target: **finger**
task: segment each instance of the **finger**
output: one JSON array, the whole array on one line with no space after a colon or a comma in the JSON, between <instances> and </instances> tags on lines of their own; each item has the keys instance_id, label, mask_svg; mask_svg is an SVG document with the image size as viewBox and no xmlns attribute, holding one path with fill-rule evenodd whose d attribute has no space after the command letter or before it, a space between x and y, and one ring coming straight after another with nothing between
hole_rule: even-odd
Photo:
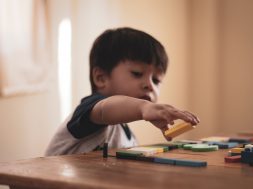
<instances>
[{"instance_id":1,"label":"finger","mask_svg":"<svg viewBox=\"0 0 253 189\"><path fill-rule=\"evenodd\" d=\"M193 123L191 124L195 125L195 123L194 119L190 115L183 112L179 110L173 110L175 111L171 111L171 115L172 114L174 118L173 120L180 119L184 120L186 122Z\"/></svg>"},{"instance_id":2,"label":"finger","mask_svg":"<svg viewBox=\"0 0 253 189\"><path fill-rule=\"evenodd\" d=\"M170 125L174 125L174 121L172 119L169 123Z\"/></svg>"},{"instance_id":3,"label":"finger","mask_svg":"<svg viewBox=\"0 0 253 189\"><path fill-rule=\"evenodd\" d=\"M172 115L170 111L172 110L168 111L169 110L161 112L161 118L166 121L166 126L168 124L173 125L174 124L174 120L176 120L174 116Z\"/></svg>"},{"instance_id":4,"label":"finger","mask_svg":"<svg viewBox=\"0 0 253 189\"><path fill-rule=\"evenodd\" d=\"M193 116L192 115L192 114L188 113L190 112L185 111L182 112L187 115L189 119L190 118L191 119L191 123L194 125L196 125L198 123L195 117Z\"/></svg>"},{"instance_id":5,"label":"finger","mask_svg":"<svg viewBox=\"0 0 253 189\"><path fill-rule=\"evenodd\" d=\"M190 112L187 111L183 111L184 113L190 116L194 119L194 120L197 125L200 121L199 118Z\"/></svg>"},{"instance_id":6,"label":"finger","mask_svg":"<svg viewBox=\"0 0 253 189\"><path fill-rule=\"evenodd\" d=\"M164 125L161 129L161 130L163 133L169 129L167 125Z\"/></svg>"},{"instance_id":7,"label":"finger","mask_svg":"<svg viewBox=\"0 0 253 189\"><path fill-rule=\"evenodd\" d=\"M183 117L180 118L187 122L191 123L193 125L197 125L199 122L196 116L191 113L187 111L180 111L177 113Z\"/></svg>"},{"instance_id":8,"label":"finger","mask_svg":"<svg viewBox=\"0 0 253 189\"><path fill-rule=\"evenodd\" d=\"M165 137L167 141L171 141L172 139L172 137Z\"/></svg>"},{"instance_id":9,"label":"finger","mask_svg":"<svg viewBox=\"0 0 253 189\"><path fill-rule=\"evenodd\" d=\"M192 124L192 125L196 125L198 122L198 120L191 114L186 111L182 111L169 105L167 105L167 111L163 113L167 114L166 115L166 119L169 125L170 124L174 124L174 120L179 119L181 119Z\"/></svg>"}]
</instances>

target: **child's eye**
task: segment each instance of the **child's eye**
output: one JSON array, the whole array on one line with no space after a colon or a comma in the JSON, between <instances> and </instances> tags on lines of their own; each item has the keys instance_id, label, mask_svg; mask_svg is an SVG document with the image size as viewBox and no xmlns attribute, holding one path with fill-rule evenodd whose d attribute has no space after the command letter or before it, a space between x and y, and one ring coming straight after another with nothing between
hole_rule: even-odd
<instances>
[{"instance_id":1,"label":"child's eye","mask_svg":"<svg viewBox=\"0 0 253 189\"><path fill-rule=\"evenodd\" d=\"M131 71L131 73L134 77L138 78L142 77L143 73L141 72L135 71Z\"/></svg>"},{"instance_id":2,"label":"child's eye","mask_svg":"<svg viewBox=\"0 0 253 189\"><path fill-rule=\"evenodd\" d=\"M153 78L153 81L155 85L157 85L161 83L161 81L159 79L155 78Z\"/></svg>"}]
</instances>

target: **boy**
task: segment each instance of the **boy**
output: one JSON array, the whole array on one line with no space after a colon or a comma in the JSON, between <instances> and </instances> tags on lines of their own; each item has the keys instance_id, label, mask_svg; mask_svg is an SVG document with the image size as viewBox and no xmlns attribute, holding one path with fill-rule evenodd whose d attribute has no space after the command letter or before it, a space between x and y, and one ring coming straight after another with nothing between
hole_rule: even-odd
<instances>
[{"instance_id":1,"label":"boy","mask_svg":"<svg viewBox=\"0 0 253 189\"><path fill-rule=\"evenodd\" d=\"M56 155L80 153L88 152L99 149L103 146L104 142L108 142L108 148L120 148L136 146L137 144L135 137L125 123L140 120L144 120L149 121L163 132L168 129L168 124L173 124L175 119L181 119L195 126L199 121L197 117L189 112L185 111L181 111L167 104L155 104L159 94L159 88L167 68L168 60L164 47L158 41L148 34L141 31L130 28L119 28L112 30L108 30L101 34L95 41L91 50L90 57L90 79L92 91L91 95L82 99L80 104L73 113L66 120L58 130L46 151L46 155Z\"/></svg>"}]
</instances>

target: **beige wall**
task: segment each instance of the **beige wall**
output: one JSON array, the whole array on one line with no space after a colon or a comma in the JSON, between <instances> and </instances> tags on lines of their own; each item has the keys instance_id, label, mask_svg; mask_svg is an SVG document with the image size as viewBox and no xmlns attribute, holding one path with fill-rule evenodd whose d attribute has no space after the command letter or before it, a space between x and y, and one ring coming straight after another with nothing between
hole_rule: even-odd
<instances>
[{"instance_id":1,"label":"beige wall","mask_svg":"<svg viewBox=\"0 0 253 189\"><path fill-rule=\"evenodd\" d=\"M38 156L42 156L48 143L60 122L60 109L57 78L57 39L58 25L61 19L70 14L69 5L69 1L57 0L49 1L51 18L50 19L51 23L52 45L51 54L52 52L51 72L50 81L49 81L47 90L41 93L26 95L22 96L8 97L6 98L0 97L0 124L1 128L0 135L0 161L6 161L27 158ZM58 5L62 2L61 6Z\"/></svg>"},{"instance_id":2,"label":"beige wall","mask_svg":"<svg viewBox=\"0 0 253 189\"><path fill-rule=\"evenodd\" d=\"M250 18L253 16L253 1L249 0L224 0L220 1L218 0L208 1L194 0L191 6L192 19L191 34L192 41L190 50L191 58L191 66L189 70L191 77L191 89L189 94L190 98L190 108L194 111L198 113L202 121L199 128L189 136L196 137L213 134L219 135L226 134L228 135L237 133L241 131L253 131L251 124L252 120L253 105L252 96L253 90L251 69L253 71L253 63L252 65L253 56L252 52L253 46L253 38L252 33L253 27L253 23Z\"/></svg>"},{"instance_id":3,"label":"beige wall","mask_svg":"<svg viewBox=\"0 0 253 189\"><path fill-rule=\"evenodd\" d=\"M41 156L47 144L60 122L60 115L57 76L57 28L60 20L65 17L71 17L73 29L72 57L73 69L73 97L72 109L76 106L82 97L90 93L88 70L88 54L92 43L96 36L106 29L111 27L126 26L134 27L145 31L153 35L164 44L170 56L171 64L163 85L160 102L165 102L197 113L202 121L197 129L181 136L185 138L198 138L215 134L229 133L235 133L241 130L252 130L251 124L253 108L252 96L253 91L251 82L253 66L252 62L253 36L253 24L251 20L253 16L253 1L249 0L147 0L130 1L126 0L74 0L50 0L52 37L53 41L52 52L52 78L47 90L43 93L7 98L0 98L0 118L1 122L0 143L0 161L2 161ZM161 132L146 122L137 122L131 126L142 144L164 141Z\"/></svg>"},{"instance_id":4,"label":"beige wall","mask_svg":"<svg viewBox=\"0 0 253 189\"><path fill-rule=\"evenodd\" d=\"M253 16L253 1L249 0L239 1L234 0L231 2L227 0L222 3L223 11L222 17L220 25L222 27L221 34L221 47L222 53L220 56L221 68L220 66L221 78L220 93L221 111L220 124L222 131L226 132L226 127L229 132L233 133L239 130L253 130L252 122L253 118L252 116L253 110L253 86L252 82L253 78L252 72L253 68L253 35L252 37L253 29L253 23L250 18Z\"/></svg>"}]
</instances>

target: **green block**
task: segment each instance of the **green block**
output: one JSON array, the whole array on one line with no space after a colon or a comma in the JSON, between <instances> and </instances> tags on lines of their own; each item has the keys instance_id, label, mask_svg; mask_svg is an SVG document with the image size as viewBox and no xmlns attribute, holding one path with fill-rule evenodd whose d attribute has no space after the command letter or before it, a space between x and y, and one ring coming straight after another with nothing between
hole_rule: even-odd
<instances>
[{"instance_id":1,"label":"green block","mask_svg":"<svg viewBox=\"0 0 253 189\"><path fill-rule=\"evenodd\" d=\"M203 144L197 144L191 147L193 148L191 150L195 152L202 152L217 151L219 149L217 145L209 145L205 144L207 145Z\"/></svg>"}]
</instances>

